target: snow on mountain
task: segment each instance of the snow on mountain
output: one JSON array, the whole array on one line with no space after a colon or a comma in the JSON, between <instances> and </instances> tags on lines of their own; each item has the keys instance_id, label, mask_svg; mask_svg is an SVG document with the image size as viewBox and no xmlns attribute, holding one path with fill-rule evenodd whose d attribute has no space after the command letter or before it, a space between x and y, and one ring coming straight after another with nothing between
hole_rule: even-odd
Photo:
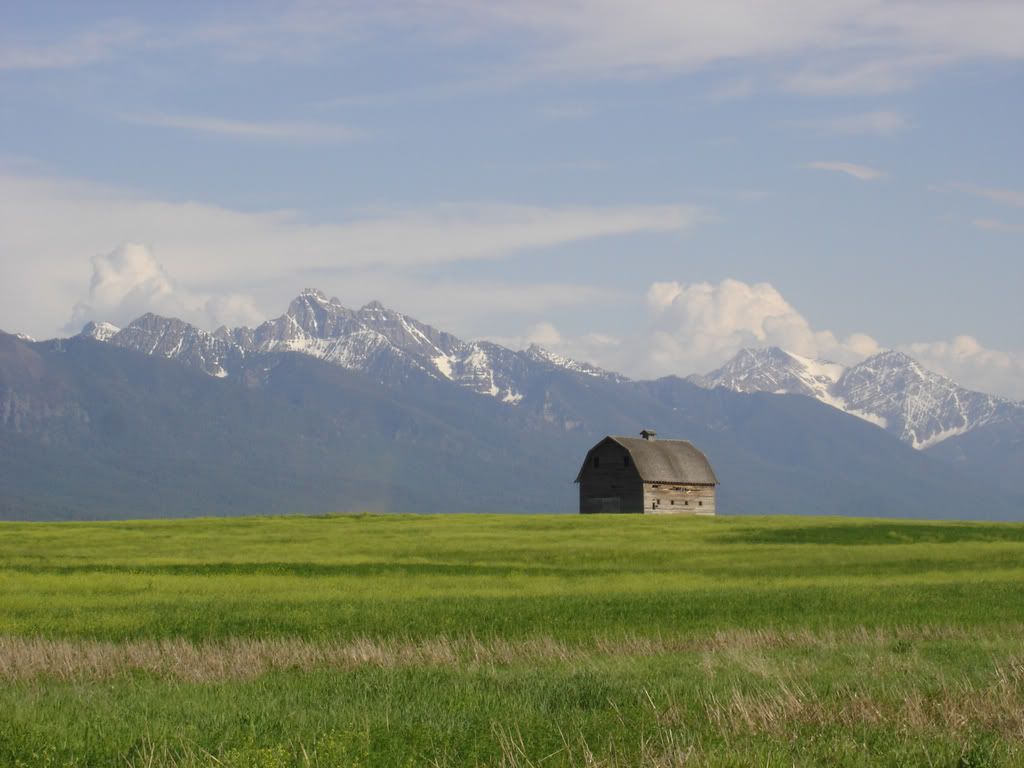
<instances>
[{"instance_id":1,"label":"snow on mountain","mask_svg":"<svg viewBox=\"0 0 1024 768\"><path fill-rule=\"evenodd\" d=\"M248 355L277 352L298 352L387 381L414 373L447 380L475 392L514 405L523 399L527 380L532 373L542 369L562 369L576 374L622 380L615 374L550 353L536 346L520 353L486 341L467 342L372 301L356 311L343 306L340 301L308 288L292 301L285 314L253 328L221 328L211 334L182 321L145 314L121 330L108 323L88 323L81 335L148 354L177 359L217 377L230 376Z\"/></svg>"},{"instance_id":2,"label":"snow on mountain","mask_svg":"<svg viewBox=\"0 0 1024 768\"><path fill-rule=\"evenodd\" d=\"M723 387L740 392L763 392L801 394L826 401L831 397L830 392L843 372L843 367L832 363L814 361L794 355L776 347L744 349L722 367L706 376L691 376L690 380L706 388Z\"/></svg>"},{"instance_id":3,"label":"snow on mountain","mask_svg":"<svg viewBox=\"0 0 1024 768\"><path fill-rule=\"evenodd\" d=\"M1024 404L965 389L946 377L925 369L907 355L894 351L881 352L851 367L803 357L775 347L743 350L720 368L704 376L691 376L690 381L706 388L722 387L741 392L770 392L809 396L888 430L917 449L925 449L945 440L988 424L1013 421L1024 423Z\"/></svg>"},{"instance_id":4,"label":"snow on mountain","mask_svg":"<svg viewBox=\"0 0 1024 768\"><path fill-rule=\"evenodd\" d=\"M869 358L847 370L840 382L842 396L854 407L864 411L883 415L903 440L920 449L929 447L951 437L988 424L1024 418L1024 404L965 389L946 377L926 369L904 353L888 351Z\"/></svg>"},{"instance_id":5,"label":"snow on mountain","mask_svg":"<svg viewBox=\"0 0 1024 768\"><path fill-rule=\"evenodd\" d=\"M524 354L533 360L546 363L556 367L593 377L621 381L627 381L626 377L610 372L587 363L574 360L554 353L536 344L531 344Z\"/></svg>"},{"instance_id":6,"label":"snow on mountain","mask_svg":"<svg viewBox=\"0 0 1024 768\"><path fill-rule=\"evenodd\" d=\"M318 291L307 289L292 301L285 313L254 328L222 328L210 333L177 319L145 314L123 328L100 322L87 323L81 335L146 354L178 360L219 378L239 373L248 355L281 352L301 353L390 383L418 375L443 380L514 406L524 399L533 376L550 370L617 382L627 381L624 377L532 345L525 351L515 351L487 341L466 341L390 309L375 300L355 311ZM901 352L883 352L848 368L833 362L811 359L774 347L743 350L720 368L704 376L690 376L690 381L705 388L724 387L735 391L797 394L810 397L884 428L915 448L924 449L984 425L1011 422L1024 425L1024 405L965 389L946 377L927 370Z\"/></svg>"},{"instance_id":7,"label":"snow on mountain","mask_svg":"<svg viewBox=\"0 0 1024 768\"><path fill-rule=\"evenodd\" d=\"M239 347L228 340L209 333L178 319L170 319L147 313L120 330L111 333L114 327L107 324L92 324L91 333L83 333L97 340L142 352L148 355L177 360L200 369L213 376L222 377L243 359L244 353Z\"/></svg>"},{"instance_id":8,"label":"snow on mountain","mask_svg":"<svg viewBox=\"0 0 1024 768\"><path fill-rule=\"evenodd\" d=\"M108 341L122 329L108 322L88 322L83 329L80 335L100 341Z\"/></svg>"}]
</instances>

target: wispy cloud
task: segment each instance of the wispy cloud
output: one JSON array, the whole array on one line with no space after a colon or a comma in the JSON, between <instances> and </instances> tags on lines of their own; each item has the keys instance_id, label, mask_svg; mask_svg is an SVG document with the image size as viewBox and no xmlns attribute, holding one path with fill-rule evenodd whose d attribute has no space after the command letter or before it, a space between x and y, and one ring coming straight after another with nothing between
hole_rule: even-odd
<instances>
[{"instance_id":1,"label":"wispy cloud","mask_svg":"<svg viewBox=\"0 0 1024 768\"><path fill-rule=\"evenodd\" d=\"M883 171L867 166L848 162L838 161L819 161L808 163L803 167L810 169L821 170L842 173L862 181L873 181L884 177L885 175Z\"/></svg>"},{"instance_id":2,"label":"wispy cloud","mask_svg":"<svg viewBox=\"0 0 1024 768\"><path fill-rule=\"evenodd\" d=\"M931 0L924 14L920 0L795 0L781 4L747 0L710 4L703 0L636 0L629 4L607 0L520 0L515 3L478 3L443 0L395 0L389 3L284 3L263 17L230 19L202 12L141 41L147 48L204 47L218 56L235 60L312 60L336 52L340 44L401 31L442 46L474 45L497 36L511 38L522 55L514 66L518 77L655 77L685 73L720 62L753 61L774 63L769 77L793 90L816 93L881 92L907 87L938 67L967 59L1024 59L1024 4L1005 0ZM0 68L55 68L76 66L102 59L139 36L141 30L126 23L108 22L53 44L0 43ZM731 86L742 94L750 85L740 80ZM507 58L490 62L507 73Z\"/></svg>"},{"instance_id":3,"label":"wispy cloud","mask_svg":"<svg viewBox=\"0 0 1024 768\"><path fill-rule=\"evenodd\" d=\"M127 122L183 130L193 132L250 139L307 142L328 142L347 141L358 137L358 133L347 126L332 123L297 121L243 121L211 116L156 114L127 114L120 117Z\"/></svg>"},{"instance_id":4,"label":"wispy cloud","mask_svg":"<svg viewBox=\"0 0 1024 768\"><path fill-rule=\"evenodd\" d=\"M989 200L993 202L1018 208L1024 208L1024 191L998 187L990 187L967 183L955 182L944 187Z\"/></svg>"},{"instance_id":5,"label":"wispy cloud","mask_svg":"<svg viewBox=\"0 0 1024 768\"><path fill-rule=\"evenodd\" d=\"M94 255L107 252L129 239L146 244L167 269L182 292L210 297L246 292L268 309L288 300L289 294L311 280L331 291L361 280L365 286L391 286L400 281L417 283L413 305L428 315L458 312L465 303L452 292L433 294L424 272L431 271L435 283L446 264L508 259L525 252L632 234L674 234L690 230L707 216L701 209L683 204L599 206L537 206L502 203L450 203L414 209L386 210L338 221L311 222L289 211L249 212L201 203L145 199L128 191L92 184L27 176L0 176L0 253L18 254L0 282L0 327L17 327L40 337L55 332L89 276L80 274ZM549 301L559 300L557 289L544 292ZM519 292L523 306L534 306L522 298L531 292L526 288ZM39 296L39 285L48 286L45 297ZM483 292L481 304L491 301Z\"/></svg>"},{"instance_id":6,"label":"wispy cloud","mask_svg":"<svg viewBox=\"0 0 1024 768\"><path fill-rule=\"evenodd\" d=\"M887 93L908 89L926 73L953 61L957 57L950 55L906 55L898 53L876 56L866 61L858 60L855 53L845 55L843 63L838 65L812 57L810 61L804 63L798 71L788 74L783 78L782 85L787 90L810 95L877 94Z\"/></svg>"},{"instance_id":7,"label":"wispy cloud","mask_svg":"<svg viewBox=\"0 0 1024 768\"><path fill-rule=\"evenodd\" d=\"M800 121L796 124L819 132L831 135L861 135L890 136L905 130L908 125L908 121L902 114L891 111L872 111L813 120Z\"/></svg>"},{"instance_id":8,"label":"wispy cloud","mask_svg":"<svg viewBox=\"0 0 1024 768\"><path fill-rule=\"evenodd\" d=\"M193 287L177 282L149 248L139 243L124 243L112 252L94 256L88 290L75 305L64 332L77 333L88 320L104 320L123 326L146 311L186 319L206 328L243 325L254 326L282 308L290 296L281 294L279 303L260 311L251 295L233 292L229 284ZM344 294L362 304L371 298L383 300L451 329L470 334L480 333L466 317L477 320L502 313L528 315L543 311L619 300L616 291L583 283L489 281L433 278L425 281L422 276L371 270L346 273ZM335 280L326 275L315 279L326 287ZM297 279L288 287L297 292Z\"/></svg>"},{"instance_id":9,"label":"wispy cloud","mask_svg":"<svg viewBox=\"0 0 1024 768\"><path fill-rule=\"evenodd\" d=\"M1013 223L991 218L975 218L972 222L975 227L988 231L1014 233L1024 233L1024 223Z\"/></svg>"},{"instance_id":10,"label":"wispy cloud","mask_svg":"<svg viewBox=\"0 0 1024 768\"><path fill-rule=\"evenodd\" d=\"M0 42L0 70L40 70L67 69L95 63L109 58L118 50L139 42L143 38L145 31L141 25L128 21L108 21L85 30L58 42L33 44L27 43L7 44Z\"/></svg>"},{"instance_id":11,"label":"wispy cloud","mask_svg":"<svg viewBox=\"0 0 1024 768\"><path fill-rule=\"evenodd\" d=\"M618 77L659 76L683 73L723 61L775 59L783 63L782 72L798 67L796 74L781 75L786 86L794 90L819 93L890 91L912 85L921 75L947 63L968 58L1024 59L1024 39L1017 32L1024 24L1024 5L1003 0L933 0L924 14L918 0L890 0L886 2L797 0L782 4L745 0L714 4L696 0L638 0L627 4L601 0L570 0L556 4L540 0L522 0L514 4L465 3L454 6L482 27L521 28L537 40L531 48L531 62L536 70L575 76Z\"/></svg>"}]
</instances>

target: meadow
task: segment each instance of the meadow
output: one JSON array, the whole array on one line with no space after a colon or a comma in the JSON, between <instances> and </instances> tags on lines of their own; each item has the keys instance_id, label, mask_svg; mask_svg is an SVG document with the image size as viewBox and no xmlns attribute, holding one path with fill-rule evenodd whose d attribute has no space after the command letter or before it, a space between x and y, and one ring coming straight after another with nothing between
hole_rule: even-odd
<instances>
[{"instance_id":1,"label":"meadow","mask_svg":"<svg viewBox=\"0 0 1024 768\"><path fill-rule=\"evenodd\" d=\"M0 766L718 766L827 765L1024 766L1024 525L777 517L661 518L625 516L357 516L0 525Z\"/></svg>"}]
</instances>

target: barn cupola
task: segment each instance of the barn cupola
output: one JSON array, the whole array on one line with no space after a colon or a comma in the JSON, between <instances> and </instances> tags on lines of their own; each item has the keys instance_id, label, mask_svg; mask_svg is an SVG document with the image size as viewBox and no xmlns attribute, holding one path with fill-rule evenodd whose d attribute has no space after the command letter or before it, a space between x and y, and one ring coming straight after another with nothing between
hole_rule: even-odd
<instances>
[{"instance_id":1,"label":"barn cupola","mask_svg":"<svg viewBox=\"0 0 1024 768\"><path fill-rule=\"evenodd\" d=\"M652 430L645 429L640 432L641 437L646 440L655 441L657 433Z\"/></svg>"}]
</instances>

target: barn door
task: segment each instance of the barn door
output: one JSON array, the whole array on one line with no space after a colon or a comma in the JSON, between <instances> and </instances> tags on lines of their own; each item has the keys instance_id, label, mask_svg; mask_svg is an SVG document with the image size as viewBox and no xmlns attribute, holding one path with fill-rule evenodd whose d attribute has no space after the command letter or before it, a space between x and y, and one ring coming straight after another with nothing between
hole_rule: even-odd
<instances>
[{"instance_id":1,"label":"barn door","mask_svg":"<svg viewBox=\"0 0 1024 768\"><path fill-rule=\"evenodd\" d=\"M586 505L587 511L593 513L620 513L622 509L621 497L616 496L614 497L592 497L586 500Z\"/></svg>"}]
</instances>

